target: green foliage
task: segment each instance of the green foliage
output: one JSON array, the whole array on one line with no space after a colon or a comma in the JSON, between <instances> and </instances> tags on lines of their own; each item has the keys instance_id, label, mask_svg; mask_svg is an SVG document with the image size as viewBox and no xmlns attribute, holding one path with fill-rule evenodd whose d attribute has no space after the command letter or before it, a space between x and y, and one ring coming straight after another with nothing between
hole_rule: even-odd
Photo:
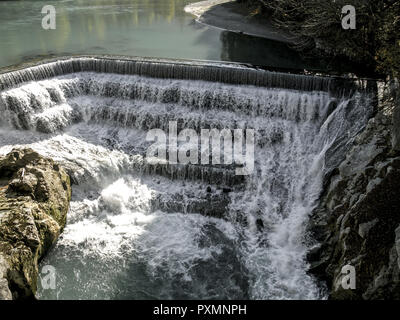
<instances>
[{"instance_id":1,"label":"green foliage","mask_svg":"<svg viewBox=\"0 0 400 320\"><path fill-rule=\"evenodd\" d=\"M263 14L274 22L277 27L290 31L296 38L296 45L303 50L312 50L319 47L337 55L345 55L358 62L362 62L382 73L398 76L400 60L400 2L396 0L237 0L241 2L246 2L253 6L262 7ZM357 24L355 30L343 30L341 23L343 17L342 8L346 5L353 5L356 9Z\"/></svg>"},{"instance_id":2,"label":"green foliage","mask_svg":"<svg viewBox=\"0 0 400 320\"><path fill-rule=\"evenodd\" d=\"M392 6L390 11L384 16L383 22L380 29L378 33L378 38L379 46L377 49L375 58L377 62L377 70L384 73L388 73L398 78L400 75L400 2L396 1Z\"/></svg>"}]
</instances>

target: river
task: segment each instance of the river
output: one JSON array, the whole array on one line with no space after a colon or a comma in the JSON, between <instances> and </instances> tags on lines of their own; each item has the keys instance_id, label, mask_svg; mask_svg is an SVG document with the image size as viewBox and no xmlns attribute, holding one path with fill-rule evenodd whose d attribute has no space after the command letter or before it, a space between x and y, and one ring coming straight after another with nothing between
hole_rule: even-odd
<instances>
[{"instance_id":1,"label":"river","mask_svg":"<svg viewBox=\"0 0 400 320\"><path fill-rule=\"evenodd\" d=\"M182 8L192 1L170 0L131 0L53 1L57 9L57 29L52 31L41 30L41 7L49 2L35 1L0 1L0 66L7 66L45 57L73 54L112 54L169 58L174 60L95 57L78 57L42 64L31 68L0 75L0 156L16 147L29 147L60 162L67 170L73 181L73 195L67 225L57 244L40 264L40 269L48 264L56 269L57 285L53 291L39 284L38 299L325 299L324 286L307 273L306 255L313 245L307 238L307 222L322 190L324 177L341 161L354 136L364 127L373 109L369 97L359 92L340 90L347 86L330 77L297 75L273 72L220 62L231 60L278 68L295 68L300 71L306 64L297 53L282 45L197 24ZM169 129L172 121L180 129L191 129L198 134L204 129L255 130L254 172L247 176L237 176L231 165L210 164L186 165L171 163L156 165L149 164L144 157L149 146L146 136L150 129ZM219 60L215 63L176 60L183 59Z\"/></svg>"},{"instance_id":2,"label":"river","mask_svg":"<svg viewBox=\"0 0 400 320\"><path fill-rule=\"evenodd\" d=\"M195 1L185 0L62 0L58 1L0 1L0 67L18 64L34 59L52 56L60 56L72 54L112 54L133 56L226 61L234 61L269 67L301 70L306 69L325 69L327 64L314 59L305 59L285 44L275 41L230 32L196 23L193 16L184 12L184 6ZM46 30L42 29L42 19L45 15L40 12L44 5L53 5L56 9L56 30Z\"/></svg>"}]
</instances>

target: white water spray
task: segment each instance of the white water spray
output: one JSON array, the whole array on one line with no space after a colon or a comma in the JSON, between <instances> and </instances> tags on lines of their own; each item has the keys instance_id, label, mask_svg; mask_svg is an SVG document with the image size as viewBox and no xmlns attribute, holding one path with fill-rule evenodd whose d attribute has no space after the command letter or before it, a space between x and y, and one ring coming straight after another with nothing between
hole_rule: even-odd
<instances>
[{"instance_id":1,"label":"white water spray","mask_svg":"<svg viewBox=\"0 0 400 320\"><path fill-rule=\"evenodd\" d=\"M361 94L339 98L322 91L303 91L287 89L274 89L209 81L151 78L135 75L78 72L47 79L40 73L40 81L28 82L0 91L0 110L2 114L0 134L0 154L5 154L16 146L27 146L62 163L75 182L67 227L56 246L43 262L56 267L60 280L56 292L40 290L40 298L100 298L113 299L126 298L313 299L322 298L318 284L307 273L306 254L309 246L305 233L308 216L317 202L325 174L334 167L335 157L345 150L347 144L365 124L370 112L370 102ZM149 144L145 139L147 131L154 128L166 129L169 121L176 121L181 129L256 129L255 173L245 178L236 176L234 168L228 166L150 165L143 159ZM19 77L8 75L16 84Z\"/></svg>"}]
</instances>

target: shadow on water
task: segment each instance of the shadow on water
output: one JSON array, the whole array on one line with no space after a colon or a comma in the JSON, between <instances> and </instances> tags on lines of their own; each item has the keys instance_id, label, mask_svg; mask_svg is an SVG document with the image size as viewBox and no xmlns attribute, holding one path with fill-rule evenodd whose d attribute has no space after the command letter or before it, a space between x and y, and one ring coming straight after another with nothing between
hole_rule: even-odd
<instances>
[{"instance_id":1,"label":"shadow on water","mask_svg":"<svg viewBox=\"0 0 400 320\"><path fill-rule=\"evenodd\" d=\"M288 44L281 42L233 32L225 31L221 33L220 38L222 45L221 60L226 61L232 61L244 63L249 63L255 66L259 66L270 70L285 71L292 71L296 72L303 70L333 74L355 73L361 76L370 76L371 72L365 69L365 67L349 61L343 57L327 58L308 56L297 51Z\"/></svg>"},{"instance_id":2,"label":"shadow on water","mask_svg":"<svg viewBox=\"0 0 400 320\"><path fill-rule=\"evenodd\" d=\"M221 59L225 61L236 61L260 66L269 67L291 69L309 69L318 67L318 63L311 63L304 60L299 53L289 48L288 44L272 40L231 32L223 31L220 37L222 44L222 48Z\"/></svg>"}]
</instances>

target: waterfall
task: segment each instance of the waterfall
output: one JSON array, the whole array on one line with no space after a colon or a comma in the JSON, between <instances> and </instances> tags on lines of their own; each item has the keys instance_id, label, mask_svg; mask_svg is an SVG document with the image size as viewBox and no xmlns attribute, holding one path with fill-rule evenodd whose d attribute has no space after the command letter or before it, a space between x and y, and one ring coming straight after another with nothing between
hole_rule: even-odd
<instances>
[{"instance_id":1,"label":"waterfall","mask_svg":"<svg viewBox=\"0 0 400 320\"><path fill-rule=\"evenodd\" d=\"M317 203L326 175L337 166L356 134L363 128L373 112L371 97L348 80L325 77L286 74L263 71L241 65L216 63L94 57L77 57L53 61L0 75L0 155L17 146L27 146L62 163L74 181L73 196L67 226L63 235L42 264L52 264L57 270L59 285L55 293L39 289L40 298L94 298L235 299L324 299L323 289L307 272L306 254L310 247L305 230L308 216ZM145 137L150 129L167 130L170 121L176 121L178 130L191 129L198 133L203 129L255 129L255 171L249 176L235 175L235 165L212 165L168 163L150 164L145 157L150 144Z\"/></svg>"},{"instance_id":2,"label":"waterfall","mask_svg":"<svg viewBox=\"0 0 400 320\"><path fill-rule=\"evenodd\" d=\"M141 58L107 57L103 56L97 57L78 56L74 57L59 58L53 61L43 62L26 68L0 74L0 91L30 81L37 81L72 73L83 72L93 72L143 76L164 79L174 79L199 80L231 84L250 85L273 88L291 89L305 91L325 91L335 93L344 91L349 92L361 87L365 87L365 81L358 81L336 77L303 75L278 72L271 72L258 69L243 64L231 63L220 63L201 61L173 60Z\"/></svg>"}]
</instances>

